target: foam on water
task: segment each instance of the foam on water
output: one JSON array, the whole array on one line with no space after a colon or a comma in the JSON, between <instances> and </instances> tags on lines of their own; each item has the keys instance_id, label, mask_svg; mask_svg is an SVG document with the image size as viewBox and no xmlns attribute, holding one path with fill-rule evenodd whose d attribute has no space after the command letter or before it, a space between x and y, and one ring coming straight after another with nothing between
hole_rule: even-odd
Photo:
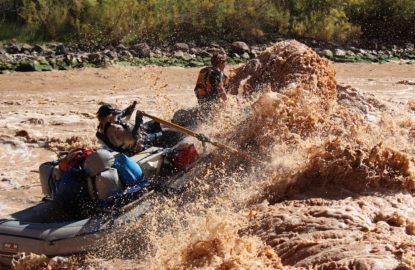
<instances>
[{"instance_id":1,"label":"foam on water","mask_svg":"<svg viewBox=\"0 0 415 270\"><path fill-rule=\"evenodd\" d=\"M333 66L306 46L295 41L283 41L269 48L257 58L235 70L230 82L230 91L235 94L228 102L219 105L199 128L203 133L228 145L245 151L267 162L266 166L252 163L219 149L209 148L212 158L205 163L197 165L188 175L194 180L184 193L177 196L155 199L151 202L157 206L141 219L126 225L107 237L94 258L85 258L78 265L89 264L90 267L116 269L120 258L124 262L121 268L132 269L385 269L412 269L415 265L414 159L413 132L415 125L412 117L403 109L397 110L391 106L348 87L337 85Z\"/></svg>"}]
</instances>

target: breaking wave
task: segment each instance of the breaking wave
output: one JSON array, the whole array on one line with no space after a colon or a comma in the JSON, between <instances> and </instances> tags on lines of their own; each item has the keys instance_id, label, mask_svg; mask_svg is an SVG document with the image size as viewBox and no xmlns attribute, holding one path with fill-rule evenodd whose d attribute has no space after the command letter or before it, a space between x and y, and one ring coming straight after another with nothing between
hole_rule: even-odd
<instances>
[{"instance_id":1,"label":"breaking wave","mask_svg":"<svg viewBox=\"0 0 415 270\"><path fill-rule=\"evenodd\" d=\"M226 144L247 152L266 163L256 164L217 149L209 149L209 159L197 165L188 176L194 179L182 195L151 200L156 207L143 218L125 226L107 237L105 244L92 258L86 257L83 262L91 266L111 268L168 269L413 269L415 265L415 198L413 131L415 127L414 121L403 111L397 111L373 97L366 96L351 87L337 85L333 66L308 47L295 41L283 41L269 48L257 58L234 70L230 82L230 91L235 95L227 102L218 106L207 122L198 126L201 132Z\"/></svg>"}]
</instances>

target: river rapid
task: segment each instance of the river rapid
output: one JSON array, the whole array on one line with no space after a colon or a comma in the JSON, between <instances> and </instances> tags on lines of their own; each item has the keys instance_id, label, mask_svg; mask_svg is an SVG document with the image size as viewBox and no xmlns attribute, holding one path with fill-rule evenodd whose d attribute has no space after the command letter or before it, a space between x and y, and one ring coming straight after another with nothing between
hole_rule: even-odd
<instances>
[{"instance_id":1,"label":"river rapid","mask_svg":"<svg viewBox=\"0 0 415 270\"><path fill-rule=\"evenodd\" d=\"M154 199L155 207L141 219L126 225L107 237L97 252L83 256L50 259L40 255L26 255L14 263L15 269L58 269L65 267L72 269L356 269L415 269L415 173L414 169L415 105L414 66L395 64L333 64L321 58L308 47L295 41L284 41L276 44L245 65L230 68L229 100L217 106L198 127L198 131L227 145L245 151L264 162L260 164L251 162L233 154L211 147L207 149L211 157L207 162L198 164L188 175L193 180L184 193L173 197ZM111 68L61 72L0 75L2 100L0 104L0 211L1 217L34 204L42 198L36 170L39 164L54 158L54 152L80 146L99 146L95 138L96 119L94 113L103 101L122 107L137 99L140 109L167 119L178 109L196 105L192 91L198 70L178 68Z\"/></svg>"}]
</instances>

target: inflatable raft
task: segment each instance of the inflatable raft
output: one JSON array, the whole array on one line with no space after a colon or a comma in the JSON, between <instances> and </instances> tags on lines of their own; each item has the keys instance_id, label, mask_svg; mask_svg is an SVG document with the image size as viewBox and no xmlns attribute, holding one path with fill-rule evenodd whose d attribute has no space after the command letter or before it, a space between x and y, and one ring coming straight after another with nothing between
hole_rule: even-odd
<instances>
[{"instance_id":1,"label":"inflatable raft","mask_svg":"<svg viewBox=\"0 0 415 270\"><path fill-rule=\"evenodd\" d=\"M157 179L157 181L145 181L134 187L130 187L120 196L114 200L115 204L108 208L91 215L70 214L66 212L52 200L47 199L32 207L12 214L4 219L0 219L0 264L10 265L12 259L17 257L22 252L29 253L44 254L51 257L61 255L68 255L84 253L99 248L99 241L107 234L121 225L137 219L146 213L152 206L149 199L153 196L164 196L165 190L173 190L178 191L184 187L190 179L183 170L167 177L159 177L165 157L167 149L163 148L152 147L131 158L142 168L146 179ZM158 192L162 188L162 193Z\"/></svg>"}]
</instances>

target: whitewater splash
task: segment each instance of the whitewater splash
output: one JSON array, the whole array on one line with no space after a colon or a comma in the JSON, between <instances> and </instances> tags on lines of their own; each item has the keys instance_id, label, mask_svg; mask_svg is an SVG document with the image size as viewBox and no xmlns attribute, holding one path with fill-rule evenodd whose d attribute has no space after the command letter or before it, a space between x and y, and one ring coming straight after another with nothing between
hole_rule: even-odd
<instances>
[{"instance_id":1,"label":"whitewater splash","mask_svg":"<svg viewBox=\"0 0 415 270\"><path fill-rule=\"evenodd\" d=\"M154 269L409 269L415 268L415 191L413 134L409 131L415 128L414 121L403 112L394 110L376 99L367 97L350 88L337 85L333 66L308 47L295 41L283 41L269 48L256 59L235 70L230 82L230 91L235 94L227 103L219 106L209 122L199 127L201 131L230 145L244 150L268 163L266 167L253 164L230 154L211 149L212 160L206 164L199 164L191 173L195 180L185 193L178 197L158 199L152 203L158 206L143 218L132 224L128 224L108 238L96 256L101 259L86 258L84 262L93 267L117 268L121 257L123 268Z\"/></svg>"}]
</instances>

